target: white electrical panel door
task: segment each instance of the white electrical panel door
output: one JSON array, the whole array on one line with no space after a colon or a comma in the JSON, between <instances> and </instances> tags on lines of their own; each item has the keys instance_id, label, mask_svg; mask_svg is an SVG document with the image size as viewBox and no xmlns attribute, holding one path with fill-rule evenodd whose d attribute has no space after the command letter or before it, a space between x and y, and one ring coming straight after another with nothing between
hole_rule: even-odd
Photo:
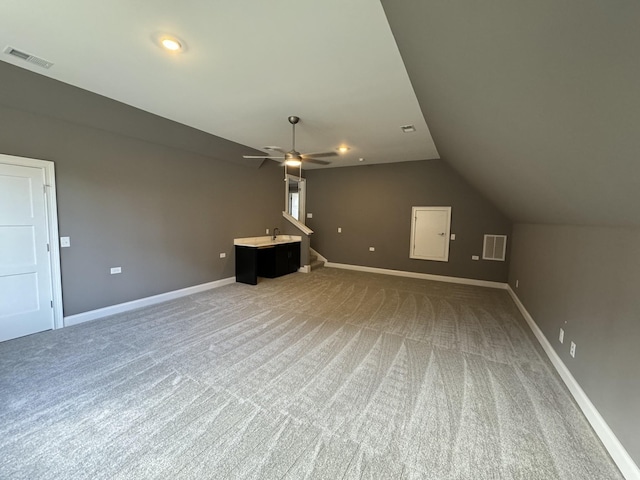
<instances>
[{"instance_id":1,"label":"white electrical panel door","mask_svg":"<svg viewBox=\"0 0 640 480\"><path fill-rule=\"evenodd\" d=\"M449 254L450 229L451 217L451 207L412 207L412 214L411 245L410 258L447 262Z\"/></svg>"},{"instance_id":2,"label":"white electrical panel door","mask_svg":"<svg viewBox=\"0 0 640 480\"><path fill-rule=\"evenodd\" d=\"M48 248L48 236L43 173L43 169L0 163L0 341L6 340L54 328L54 319L52 303L51 271Z\"/></svg>"}]
</instances>

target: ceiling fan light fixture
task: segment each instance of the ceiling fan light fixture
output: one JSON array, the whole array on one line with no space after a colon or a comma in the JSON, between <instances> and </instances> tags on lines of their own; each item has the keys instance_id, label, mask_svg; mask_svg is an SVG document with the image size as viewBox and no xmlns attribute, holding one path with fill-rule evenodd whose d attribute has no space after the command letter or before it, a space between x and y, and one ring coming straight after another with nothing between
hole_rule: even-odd
<instances>
[{"instance_id":1,"label":"ceiling fan light fixture","mask_svg":"<svg viewBox=\"0 0 640 480\"><path fill-rule=\"evenodd\" d=\"M285 164L288 166L297 167L301 166L302 163L301 160L293 158L285 160Z\"/></svg>"}]
</instances>

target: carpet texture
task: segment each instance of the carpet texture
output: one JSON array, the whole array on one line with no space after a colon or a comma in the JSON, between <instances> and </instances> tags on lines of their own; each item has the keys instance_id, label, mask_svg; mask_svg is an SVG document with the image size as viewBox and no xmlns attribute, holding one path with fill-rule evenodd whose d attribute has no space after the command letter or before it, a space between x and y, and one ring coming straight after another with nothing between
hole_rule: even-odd
<instances>
[{"instance_id":1,"label":"carpet texture","mask_svg":"<svg viewBox=\"0 0 640 480\"><path fill-rule=\"evenodd\" d=\"M152 307L0 344L0 479L299 479L306 478L329 479L618 479L622 477L531 334L508 294L500 290L322 268L309 274L295 274L251 285L235 284Z\"/></svg>"}]
</instances>

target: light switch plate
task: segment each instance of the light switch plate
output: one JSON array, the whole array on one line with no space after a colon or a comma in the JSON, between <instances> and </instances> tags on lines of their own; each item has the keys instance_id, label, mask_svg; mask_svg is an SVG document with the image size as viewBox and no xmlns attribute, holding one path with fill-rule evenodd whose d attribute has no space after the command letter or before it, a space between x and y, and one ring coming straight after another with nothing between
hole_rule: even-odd
<instances>
[{"instance_id":1,"label":"light switch plate","mask_svg":"<svg viewBox=\"0 0 640 480\"><path fill-rule=\"evenodd\" d=\"M472 255L472 260L476 260L475 261L479 260L479 256L477 255Z\"/></svg>"},{"instance_id":2,"label":"light switch plate","mask_svg":"<svg viewBox=\"0 0 640 480\"><path fill-rule=\"evenodd\" d=\"M375 247L371 246L370 248L369 246L369 251L372 252L374 252L375 251Z\"/></svg>"},{"instance_id":3,"label":"light switch plate","mask_svg":"<svg viewBox=\"0 0 640 480\"><path fill-rule=\"evenodd\" d=\"M224 252L220 253L220 258L226 258L226 254L227 253Z\"/></svg>"},{"instance_id":4,"label":"light switch plate","mask_svg":"<svg viewBox=\"0 0 640 480\"><path fill-rule=\"evenodd\" d=\"M342 228L340 227L338 227L337 231L339 232L337 233L342 233Z\"/></svg>"},{"instance_id":5,"label":"light switch plate","mask_svg":"<svg viewBox=\"0 0 640 480\"><path fill-rule=\"evenodd\" d=\"M313 218L313 214L311 213L307 213L306 216L308 218Z\"/></svg>"},{"instance_id":6,"label":"light switch plate","mask_svg":"<svg viewBox=\"0 0 640 480\"><path fill-rule=\"evenodd\" d=\"M451 240L455 240L456 239L456 235L457 234L454 233L450 234L450 238Z\"/></svg>"},{"instance_id":7,"label":"light switch plate","mask_svg":"<svg viewBox=\"0 0 640 480\"><path fill-rule=\"evenodd\" d=\"M70 247L70 237L60 237L60 244L61 248L65 248Z\"/></svg>"},{"instance_id":8,"label":"light switch plate","mask_svg":"<svg viewBox=\"0 0 640 480\"><path fill-rule=\"evenodd\" d=\"M122 272L122 268L120 267L113 267L110 269L110 273L113 275L114 274L120 274Z\"/></svg>"}]
</instances>

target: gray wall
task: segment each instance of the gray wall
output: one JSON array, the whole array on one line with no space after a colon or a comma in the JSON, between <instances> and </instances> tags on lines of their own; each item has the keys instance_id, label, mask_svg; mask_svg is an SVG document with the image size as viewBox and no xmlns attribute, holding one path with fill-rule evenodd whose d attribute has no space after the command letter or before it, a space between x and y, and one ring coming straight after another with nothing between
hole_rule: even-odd
<instances>
[{"instance_id":1,"label":"gray wall","mask_svg":"<svg viewBox=\"0 0 640 480\"><path fill-rule=\"evenodd\" d=\"M484 261L472 261L471 255L482 255L483 234L487 233L511 235L511 223L502 214L443 161L439 160L422 161L317 170L307 171L307 211L314 215L306 222L315 232L311 239L311 246L331 262L503 282L507 280L508 262ZM452 206L452 233L456 233L456 241L451 241L449 263L409 259L412 206ZM376 247L376 252L368 252L369 245ZM342 233L337 233L337 227L342 227Z\"/></svg>"},{"instance_id":2,"label":"gray wall","mask_svg":"<svg viewBox=\"0 0 640 480\"><path fill-rule=\"evenodd\" d=\"M178 148L187 139L210 137L203 133L145 113L78 89L73 96L73 88L31 73L1 70L4 92L0 99L0 153L54 161L56 169L59 226L60 236L71 236L71 248L61 249L64 315L70 315L228 277L235 276L233 237L263 235L266 228L281 227L284 192L281 168L270 162L257 169L215 159L217 154L231 155L234 144L216 151L215 146L224 141L213 136L211 157ZM63 92L67 102L82 102L89 98L94 110L86 109L72 121L58 117L58 111L44 105L39 113L30 102L22 109L17 107L21 95L43 96L43 88L53 97ZM132 128L129 135L92 126L83 115L98 117L108 113L114 125L131 122L130 114L138 121L161 125L168 136L166 145L159 144L160 138L133 138L144 126ZM123 274L109 275L111 266L122 266ZM218 258L221 252L228 253L225 259Z\"/></svg>"},{"instance_id":3,"label":"gray wall","mask_svg":"<svg viewBox=\"0 0 640 480\"><path fill-rule=\"evenodd\" d=\"M515 224L513 234L509 283L570 371L637 464L640 464L640 376L637 371L640 364L640 296L637 289L640 284L640 228L610 228ZM575 359L568 354L571 340L577 344ZM565 344L560 344L558 337L561 326L565 331ZM514 287L517 279L520 287Z\"/></svg>"}]
</instances>

